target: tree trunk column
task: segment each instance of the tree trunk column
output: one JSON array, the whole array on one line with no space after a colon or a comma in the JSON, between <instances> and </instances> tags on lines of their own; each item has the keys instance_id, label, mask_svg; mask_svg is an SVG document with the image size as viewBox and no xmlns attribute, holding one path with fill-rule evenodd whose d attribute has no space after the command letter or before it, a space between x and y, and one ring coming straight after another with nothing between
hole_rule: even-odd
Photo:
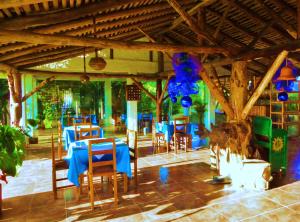
<instances>
[{"instance_id":1,"label":"tree trunk column","mask_svg":"<svg viewBox=\"0 0 300 222\"><path fill-rule=\"evenodd\" d=\"M159 100L162 93L162 80L160 79L157 80L156 89L156 120L157 122L161 122L162 120L162 101L160 102ZM158 52L158 73L164 72L164 56L162 52Z\"/></svg>"},{"instance_id":2,"label":"tree trunk column","mask_svg":"<svg viewBox=\"0 0 300 222\"><path fill-rule=\"evenodd\" d=\"M21 74L15 72L10 76L13 78L9 78L9 82L10 100L10 117L11 125L15 126L19 126L21 117L22 117L22 107L21 98L22 94L21 85Z\"/></svg>"},{"instance_id":3,"label":"tree trunk column","mask_svg":"<svg viewBox=\"0 0 300 222\"><path fill-rule=\"evenodd\" d=\"M161 122L162 120L162 103L159 102L159 99L162 93L162 80L160 79L158 79L156 85L156 118L157 122Z\"/></svg>"},{"instance_id":4,"label":"tree trunk column","mask_svg":"<svg viewBox=\"0 0 300 222\"><path fill-rule=\"evenodd\" d=\"M248 98L248 92L247 87L248 83L247 66L247 62L243 61L237 61L232 64L232 72L230 80L231 92L230 100L234 111L234 118L238 121L242 120L242 112L247 102Z\"/></svg>"}]
</instances>

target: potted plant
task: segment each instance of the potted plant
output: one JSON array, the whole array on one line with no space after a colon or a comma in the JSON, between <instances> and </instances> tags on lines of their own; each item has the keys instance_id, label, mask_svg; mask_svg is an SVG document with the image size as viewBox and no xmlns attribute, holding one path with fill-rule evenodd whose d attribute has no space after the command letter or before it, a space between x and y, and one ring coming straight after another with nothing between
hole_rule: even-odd
<instances>
[{"instance_id":1,"label":"potted plant","mask_svg":"<svg viewBox=\"0 0 300 222\"><path fill-rule=\"evenodd\" d=\"M39 120L33 119L28 119L27 122L29 130L28 135L29 133L29 143L32 144L37 144L38 142L38 138L35 134L36 130L38 127Z\"/></svg>"},{"instance_id":2,"label":"potted plant","mask_svg":"<svg viewBox=\"0 0 300 222\"><path fill-rule=\"evenodd\" d=\"M0 213L2 208L2 186L1 182L3 181L7 184L6 176L16 176L18 168L22 165L24 155L25 143L25 136L21 129L13 127L6 125L0 125Z\"/></svg>"}]
</instances>

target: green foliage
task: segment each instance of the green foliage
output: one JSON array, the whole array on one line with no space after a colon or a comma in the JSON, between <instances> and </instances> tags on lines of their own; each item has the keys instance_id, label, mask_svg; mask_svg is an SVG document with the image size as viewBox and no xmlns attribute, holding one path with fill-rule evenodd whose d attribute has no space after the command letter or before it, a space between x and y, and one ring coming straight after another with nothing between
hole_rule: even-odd
<instances>
[{"instance_id":1,"label":"green foliage","mask_svg":"<svg viewBox=\"0 0 300 222\"><path fill-rule=\"evenodd\" d=\"M202 101L197 100L195 102L194 100L192 107L191 120L192 122L203 123L204 118L204 114L206 110L206 104L201 102Z\"/></svg>"},{"instance_id":2,"label":"green foliage","mask_svg":"<svg viewBox=\"0 0 300 222\"><path fill-rule=\"evenodd\" d=\"M17 170L22 164L24 156L25 141L25 137L23 133L17 128L6 125L0 125L0 168L3 172L7 174L7 175L14 176L17 174Z\"/></svg>"},{"instance_id":3,"label":"green foliage","mask_svg":"<svg viewBox=\"0 0 300 222\"><path fill-rule=\"evenodd\" d=\"M37 126L39 122L39 120L35 119L27 119L27 124L33 128L37 127Z\"/></svg>"},{"instance_id":4,"label":"green foliage","mask_svg":"<svg viewBox=\"0 0 300 222\"><path fill-rule=\"evenodd\" d=\"M155 113L156 111L156 103L147 95L142 91L141 95L141 99L138 104L138 112L150 112ZM143 84L144 88L148 90L152 95L156 95L156 82L143 82Z\"/></svg>"}]
</instances>

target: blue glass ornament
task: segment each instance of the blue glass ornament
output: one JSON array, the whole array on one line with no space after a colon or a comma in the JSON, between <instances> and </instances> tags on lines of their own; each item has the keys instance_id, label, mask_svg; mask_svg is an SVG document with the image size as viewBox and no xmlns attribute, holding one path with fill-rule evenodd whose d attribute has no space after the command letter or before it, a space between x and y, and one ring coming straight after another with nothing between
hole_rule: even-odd
<instances>
[{"instance_id":1,"label":"blue glass ornament","mask_svg":"<svg viewBox=\"0 0 300 222\"><path fill-rule=\"evenodd\" d=\"M280 92L278 95L278 100L281 101L287 101L288 99L288 94L285 92Z\"/></svg>"},{"instance_id":2,"label":"blue glass ornament","mask_svg":"<svg viewBox=\"0 0 300 222\"><path fill-rule=\"evenodd\" d=\"M177 102L177 98L175 97L171 97L170 96L172 103L176 103Z\"/></svg>"},{"instance_id":3,"label":"blue glass ornament","mask_svg":"<svg viewBox=\"0 0 300 222\"><path fill-rule=\"evenodd\" d=\"M192 105L192 100L190 96L183 96L181 100L181 103L182 107L188 108L189 107Z\"/></svg>"}]
</instances>

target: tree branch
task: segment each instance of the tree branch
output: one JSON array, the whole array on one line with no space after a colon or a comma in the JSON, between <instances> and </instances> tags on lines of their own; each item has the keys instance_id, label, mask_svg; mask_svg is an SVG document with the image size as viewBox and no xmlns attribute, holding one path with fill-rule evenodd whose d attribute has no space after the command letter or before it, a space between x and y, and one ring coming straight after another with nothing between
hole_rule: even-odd
<instances>
[{"instance_id":1,"label":"tree branch","mask_svg":"<svg viewBox=\"0 0 300 222\"><path fill-rule=\"evenodd\" d=\"M137 86L137 87L143 91L156 103L156 99L154 95L153 95L146 89L144 87L141 82L137 81L135 78L131 78Z\"/></svg>"},{"instance_id":2,"label":"tree branch","mask_svg":"<svg viewBox=\"0 0 300 222\"><path fill-rule=\"evenodd\" d=\"M24 102L35 93L45 86L45 85L54 80L55 80L55 76L52 76L48 78L43 81L34 89L30 92L23 96L21 101Z\"/></svg>"}]
</instances>

